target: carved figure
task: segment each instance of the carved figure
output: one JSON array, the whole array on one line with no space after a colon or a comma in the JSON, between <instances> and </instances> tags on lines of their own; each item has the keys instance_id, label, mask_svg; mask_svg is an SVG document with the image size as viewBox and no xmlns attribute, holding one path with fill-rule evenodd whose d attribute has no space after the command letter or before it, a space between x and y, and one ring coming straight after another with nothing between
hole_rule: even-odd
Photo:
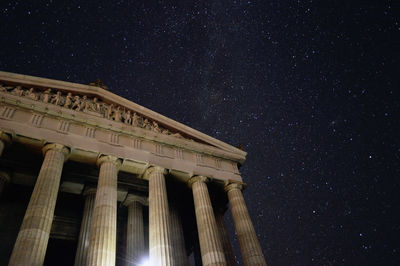
<instances>
[{"instance_id":1,"label":"carved figure","mask_svg":"<svg viewBox=\"0 0 400 266\"><path fill-rule=\"evenodd\" d=\"M34 92L34 88L30 88L26 93L25 95L31 99L34 100L38 100L38 95Z\"/></svg>"},{"instance_id":2,"label":"carved figure","mask_svg":"<svg viewBox=\"0 0 400 266\"><path fill-rule=\"evenodd\" d=\"M49 103L49 102L51 98L51 89L48 89L43 92L43 97L42 101L45 103Z\"/></svg>"},{"instance_id":3,"label":"carved figure","mask_svg":"<svg viewBox=\"0 0 400 266\"><path fill-rule=\"evenodd\" d=\"M105 113L104 114L105 118L110 119L111 119L113 110L114 108L113 104L109 105L104 104L106 105L104 105L105 109Z\"/></svg>"},{"instance_id":4,"label":"carved figure","mask_svg":"<svg viewBox=\"0 0 400 266\"><path fill-rule=\"evenodd\" d=\"M7 88L2 85L0 85L0 92L7 92Z\"/></svg>"},{"instance_id":5,"label":"carved figure","mask_svg":"<svg viewBox=\"0 0 400 266\"><path fill-rule=\"evenodd\" d=\"M131 125L132 123L132 116L130 110L128 110L125 114L124 123L127 124Z\"/></svg>"},{"instance_id":6,"label":"carved figure","mask_svg":"<svg viewBox=\"0 0 400 266\"><path fill-rule=\"evenodd\" d=\"M54 95L53 96L52 94L51 103L56 105L60 105L62 97L61 95L61 91L56 91L58 92Z\"/></svg>"},{"instance_id":7,"label":"carved figure","mask_svg":"<svg viewBox=\"0 0 400 266\"><path fill-rule=\"evenodd\" d=\"M133 113L132 122L132 126L137 127L139 127L139 117L136 113L136 112Z\"/></svg>"},{"instance_id":8,"label":"carved figure","mask_svg":"<svg viewBox=\"0 0 400 266\"><path fill-rule=\"evenodd\" d=\"M157 133L160 133L161 131L161 129L159 127L157 122L153 121L152 124L152 130Z\"/></svg>"},{"instance_id":9,"label":"carved figure","mask_svg":"<svg viewBox=\"0 0 400 266\"><path fill-rule=\"evenodd\" d=\"M18 96L23 96L24 91L21 86L18 86L13 89L11 93Z\"/></svg>"},{"instance_id":10,"label":"carved figure","mask_svg":"<svg viewBox=\"0 0 400 266\"><path fill-rule=\"evenodd\" d=\"M96 97L94 97L93 102L91 107L93 111L98 112L100 113L101 111L101 104L102 103L98 102L98 98Z\"/></svg>"},{"instance_id":11,"label":"carved figure","mask_svg":"<svg viewBox=\"0 0 400 266\"><path fill-rule=\"evenodd\" d=\"M71 93L69 92L66 97L65 100L64 107L69 108L71 107L72 101L73 98Z\"/></svg>"},{"instance_id":12,"label":"carved figure","mask_svg":"<svg viewBox=\"0 0 400 266\"><path fill-rule=\"evenodd\" d=\"M152 127L148 119L146 117L145 120L143 122L142 128L149 130L152 130Z\"/></svg>"},{"instance_id":13,"label":"carved figure","mask_svg":"<svg viewBox=\"0 0 400 266\"><path fill-rule=\"evenodd\" d=\"M80 108L80 110L82 110L86 112L89 111L90 106L90 102L87 100L87 96L85 94L82 98Z\"/></svg>"},{"instance_id":14,"label":"carved figure","mask_svg":"<svg viewBox=\"0 0 400 266\"><path fill-rule=\"evenodd\" d=\"M166 135L170 135L172 133L167 129L163 129L161 133Z\"/></svg>"},{"instance_id":15,"label":"carved figure","mask_svg":"<svg viewBox=\"0 0 400 266\"><path fill-rule=\"evenodd\" d=\"M81 103L80 98L77 94L74 98L74 102L71 108L71 109L75 109L76 111L80 111L81 107Z\"/></svg>"},{"instance_id":16,"label":"carved figure","mask_svg":"<svg viewBox=\"0 0 400 266\"><path fill-rule=\"evenodd\" d=\"M183 138L183 136L179 133L175 133L171 135L178 138Z\"/></svg>"},{"instance_id":17,"label":"carved figure","mask_svg":"<svg viewBox=\"0 0 400 266\"><path fill-rule=\"evenodd\" d=\"M115 110L114 108L113 120L119 122L121 121L121 115L120 106L117 106Z\"/></svg>"}]
</instances>

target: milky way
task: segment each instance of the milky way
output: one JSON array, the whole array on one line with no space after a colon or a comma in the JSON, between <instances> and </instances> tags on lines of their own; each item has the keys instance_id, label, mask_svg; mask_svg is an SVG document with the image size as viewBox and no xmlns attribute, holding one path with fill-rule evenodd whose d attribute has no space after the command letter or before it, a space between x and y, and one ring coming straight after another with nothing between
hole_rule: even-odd
<instances>
[{"instance_id":1,"label":"milky way","mask_svg":"<svg viewBox=\"0 0 400 266\"><path fill-rule=\"evenodd\" d=\"M379 1L357 5L348 1L267 1L249 1L182 1L178 4L148 1L98 1L91 5L86 1L2 1L0 5L0 70L86 84L99 78L115 93L221 140L236 146L241 144L248 153L247 160L241 169L243 180L249 184L244 195L267 261L269 265L391 265L398 263L400 245L395 236L400 232L400 220L395 215L398 211L400 145L399 138L399 70L400 38L399 5L394 1ZM229 211L225 217L238 262L242 260Z\"/></svg>"}]
</instances>

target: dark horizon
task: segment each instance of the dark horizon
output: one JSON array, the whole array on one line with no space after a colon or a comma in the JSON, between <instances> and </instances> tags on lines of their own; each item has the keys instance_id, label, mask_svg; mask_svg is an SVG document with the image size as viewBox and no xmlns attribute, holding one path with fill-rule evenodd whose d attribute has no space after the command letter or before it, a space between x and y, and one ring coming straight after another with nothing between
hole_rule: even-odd
<instances>
[{"instance_id":1,"label":"dark horizon","mask_svg":"<svg viewBox=\"0 0 400 266\"><path fill-rule=\"evenodd\" d=\"M182 2L175 5L160 2L132 3L123 1L91 3L76 1L62 3L55 1L26 2L4 1L0 4L0 70L17 73L85 84L100 79L114 93L234 146L242 145L249 156L240 171L248 187L243 193L268 265L397 265L400 247L396 238L400 230L400 221L397 215L400 164L399 117L399 72L400 37L399 4L392 1L359 4L348 2L276 1ZM227 212L225 219L237 260L241 263L240 252L231 215Z\"/></svg>"}]
</instances>

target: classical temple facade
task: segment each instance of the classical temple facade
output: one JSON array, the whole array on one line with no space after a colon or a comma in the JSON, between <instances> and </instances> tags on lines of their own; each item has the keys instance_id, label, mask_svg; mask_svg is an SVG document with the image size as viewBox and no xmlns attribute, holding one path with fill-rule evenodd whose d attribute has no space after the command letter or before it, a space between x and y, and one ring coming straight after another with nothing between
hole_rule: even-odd
<instances>
[{"instance_id":1,"label":"classical temple facade","mask_svg":"<svg viewBox=\"0 0 400 266\"><path fill-rule=\"evenodd\" d=\"M240 247L244 265L266 265L265 261L242 194L244 186L238 167L245 162L245 152L112 93L99 82L85 85L5 72L0 73L0 265L190 265L189 254L196 265L236 265L224 222L224 213L229 205L231 210Z\"/></svg>"}]
</instances>

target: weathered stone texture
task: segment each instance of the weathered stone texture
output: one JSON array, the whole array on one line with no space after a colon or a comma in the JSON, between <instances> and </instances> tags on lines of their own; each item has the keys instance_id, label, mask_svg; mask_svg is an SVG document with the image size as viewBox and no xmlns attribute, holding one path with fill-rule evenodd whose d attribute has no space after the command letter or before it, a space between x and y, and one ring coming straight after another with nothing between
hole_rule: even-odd
<instances>
[{"instance_id":1,"label":"weathered stone texture","mask_svg":"<svg viewBox=\"0 0 400 266\"><path fill-rule=\"evenodd\" d=\"M178 211L176 207L172 205L171 207L170 205L170 218L171 236L171 240L173 247L173 253L175 264L177 266L185 266L189 265L188 257L186 253L185 243L183 230L181 220L181 218Z\"/></svg>"},{"instance_id":2,"label":"weathered stone texture","mask_svg":"<svg viewBox=\"0 0 400 266\"><path fill-rule=\"evenodd\" d=\"M117 182L118 170L120 163L118 159L112 156L104 156L99 159L100 171L92 218L91 224L90 239L87 258L87 266L106 266L115 265L116 257L116 226L117 204Z\"/></svg>"},{"instance_id":3,"label":"weathered stone texture","mask_svg":"<svg viewBox=\"0 0 400 266\"><path fill-rule=\"evenodd\" d=\"M133 201L129 203L128 208L127 234L127 251L126 249L127 257L127 261L126 265L132 266L139 265L144 256L145 245L144 240L144 233L143 216L142 203L137 201Z\"/></svg>"},{"instance_id":4,"label":"weathered stone texture","mask_svg":"<svg viewBox=\"0 0 400 266\"><path fill-rule=\"evenodd\" d=\"M169 222L170 218L165 179L164 174L165 169L158 167L153 167L148 170L149 188L149 246L150 260L153 265L157 266L161 265L166 266L174 265L170 234L170 229Z\"/></svg>"},{"instance_id":5,"label":"weathered stone texture","mask_svg":"<svg viewBox=\"0 0 400 266\"><path fill-rule=\"evenodd\" d=\"M189 180L189 184L192 186L198 232L203 265L208 266L227 265L222 245L218 234L218 230L215 219L214 213L206 184L207 178L198 176Z\"/></svg>"},{"instance_id":6,"label":"weathered stone texture","mask_svg":"<svg viewBox=\"0 0 400 266\"><path fill-rule=\"evenodd\" d=\"M249 266L261 266L266 264L257 236L252 223L241 191L242 186L234 183L227 186L226 188L234 222L238 238L244 265Z\"/></svg>"},{"instance_id":7,"label":"weathered stone texture","mask_svg":"<svg viewBox=\"0 0 400 266\"><path fill-rule=\"evenodd\" d=\"M68 151L63 145L51 144L44 147L45 157L33 191L11 256L9 265L42 265L44 261L56 203L63 165Z\"/></svg>"},{"instance_id":8,"label":"weathered stone texture","mask_svg":"<svg viewBox=\"0 0 400 266\"><path fill-rule=\"evenodd\" d=\"M82 266L86 265L87 256L90 237L90 228L92 217L93 212L96 189L94 188L89 188L84 191L85 199L85 203L82 220L76 255L75 258L75 266Z\"/></svg>"}]
</instances>

